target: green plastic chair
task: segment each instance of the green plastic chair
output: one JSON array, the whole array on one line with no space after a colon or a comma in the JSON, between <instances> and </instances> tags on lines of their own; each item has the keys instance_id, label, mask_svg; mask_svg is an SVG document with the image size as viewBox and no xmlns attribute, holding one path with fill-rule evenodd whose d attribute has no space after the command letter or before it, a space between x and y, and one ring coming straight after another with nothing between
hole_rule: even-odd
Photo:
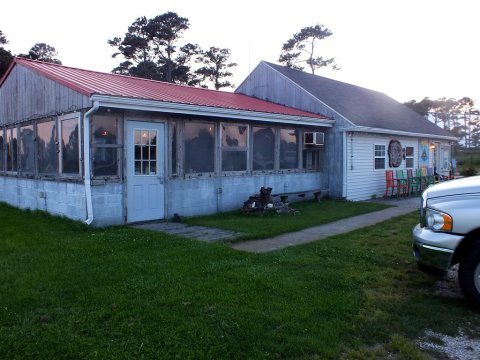
<instances>
[{"instance_id":1,"label":"green plastic chair","mask_svg":"<svg viewBox=\"0 0 480 360\"><path fill-rule=\"evenodd\" d=\"M403 170L396 170L397 193L397 197L401 196L405 197L408 193L408 180Z\"/></svg>"},{"instance_id":2,"label":"green plastic chair","mask_svg":"<svg viewBox=\"0 0 480 360\"><path fill-rule=\"evenodd\" d=\"M421 168L417 168L416 171L416 176L419 180L420 184L420 191L423 191L427 186L427 178L423 176Z\"/></svg>"},{"instance_id":3,"label":"green plastic chair","mask_svg":"<svg viewBox=\"0 0 480 360\"><path fill-rule=\"evenodd\" d=\"M417 176L413 174L413 169L407 169L408 190L409 195L413 195L414 192L416 196L420 192L421 186L421 180Z\"/></svg>"}]
</instances>

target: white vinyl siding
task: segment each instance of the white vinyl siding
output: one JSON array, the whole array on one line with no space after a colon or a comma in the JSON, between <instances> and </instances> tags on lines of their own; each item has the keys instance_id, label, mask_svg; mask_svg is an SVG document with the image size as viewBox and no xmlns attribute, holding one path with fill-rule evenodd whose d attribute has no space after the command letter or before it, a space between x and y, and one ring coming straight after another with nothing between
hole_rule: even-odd
<instances>
[{"instance_id":1,"label":"white vinyl siding","mask_svg":"<svg viewBox=\"0 0 480 360\"><path fill-rule=\"evenodd\" d=\"M391 169L393 170L402 169L406 169L406 161L403 159L399 168L389 168L388 149L389 141L393 139L399 140L403 148L407 147L413 147L415 156L413 162L414 168L418 166L418 159L417 159L419 139L415 138L399 137L355 133L351 136L347 136L346 153L346 198L353 201L368 200L374 197L382 197L385 192L385 170ZM382 145L385 146L385 169L375 169L375 159L380 158Z\"/></svg>"}]
</instances>

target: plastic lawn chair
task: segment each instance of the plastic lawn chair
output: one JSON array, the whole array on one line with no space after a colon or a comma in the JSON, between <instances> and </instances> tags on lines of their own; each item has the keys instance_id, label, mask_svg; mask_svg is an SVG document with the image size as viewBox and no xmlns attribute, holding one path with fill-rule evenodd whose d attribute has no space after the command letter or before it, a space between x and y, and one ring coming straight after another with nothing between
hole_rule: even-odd
<instances>
[{"instance_id":1,"label":"plastic lawn chair","mask_svg":"<svg viewBox=\"0 0 480 360\"><path fill-rule=\"evenodd\" d=\"M413 173L413 169L407 169L408 190L409 195L413 195L414 192L416 196L419 192L421 187L421 179L417 178Z\"/></svg>"},{"instance_id":2,"label":"plastic lawn chair","mask_svg":"<svg viewBox=\"0 0 480 360\"><path fill-rule=\"evenodd\" d=\"M394 178L393 170L386 170L385 174L386 180L386 188L385 197L389 197L389 193L389 189L391 189L391 194L390 196L393 196L394 193L397 188L395 179Z\"/></svg>"},{"instance_id":3,"label":"plastic lawn chair","mask_svg":"<svg viewBox=\"0 0 480 360\"><path fill-rule=\"evenodd\" d=\"M408 192L408 181L403 170L396 170L397 193L397 197L402 196L406 196Z\"/></svg>"}]
</instances>

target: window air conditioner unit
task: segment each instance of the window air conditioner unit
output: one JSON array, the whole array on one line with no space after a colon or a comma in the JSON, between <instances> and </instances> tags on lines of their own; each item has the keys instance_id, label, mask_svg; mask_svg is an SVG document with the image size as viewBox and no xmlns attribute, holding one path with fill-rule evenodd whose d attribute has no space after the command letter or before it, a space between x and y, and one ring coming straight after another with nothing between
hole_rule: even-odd
<instances>
[{"instance_id":1,"label":"window air conditioner unit","mask_svg":"<svg viewBox=\"0 0 480 360\"><path fill-rule=\"evenodd\" d=\"M322 132L305 132L304 135L304 144L307 145L324 145L324 133Z\"/></svg>"}]
</instances>

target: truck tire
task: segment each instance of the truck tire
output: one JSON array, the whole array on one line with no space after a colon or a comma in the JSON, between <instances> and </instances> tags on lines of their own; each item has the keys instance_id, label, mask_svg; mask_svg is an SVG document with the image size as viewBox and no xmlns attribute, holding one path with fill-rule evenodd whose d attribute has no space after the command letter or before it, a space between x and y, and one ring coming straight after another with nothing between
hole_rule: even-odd
<instances>
[{"instance_id":1,"label":"truck tire","mask_svg":"<svg viewBox=\"0 0 480 360\"><path fill-rule=\"evenodd\" d=\"M463 293L468 303L477 310L480 310L480 242L476 242L472 247L464 259L460 262L458 276L459 274L459 282Z\"/></svg>"}]
</instances>

